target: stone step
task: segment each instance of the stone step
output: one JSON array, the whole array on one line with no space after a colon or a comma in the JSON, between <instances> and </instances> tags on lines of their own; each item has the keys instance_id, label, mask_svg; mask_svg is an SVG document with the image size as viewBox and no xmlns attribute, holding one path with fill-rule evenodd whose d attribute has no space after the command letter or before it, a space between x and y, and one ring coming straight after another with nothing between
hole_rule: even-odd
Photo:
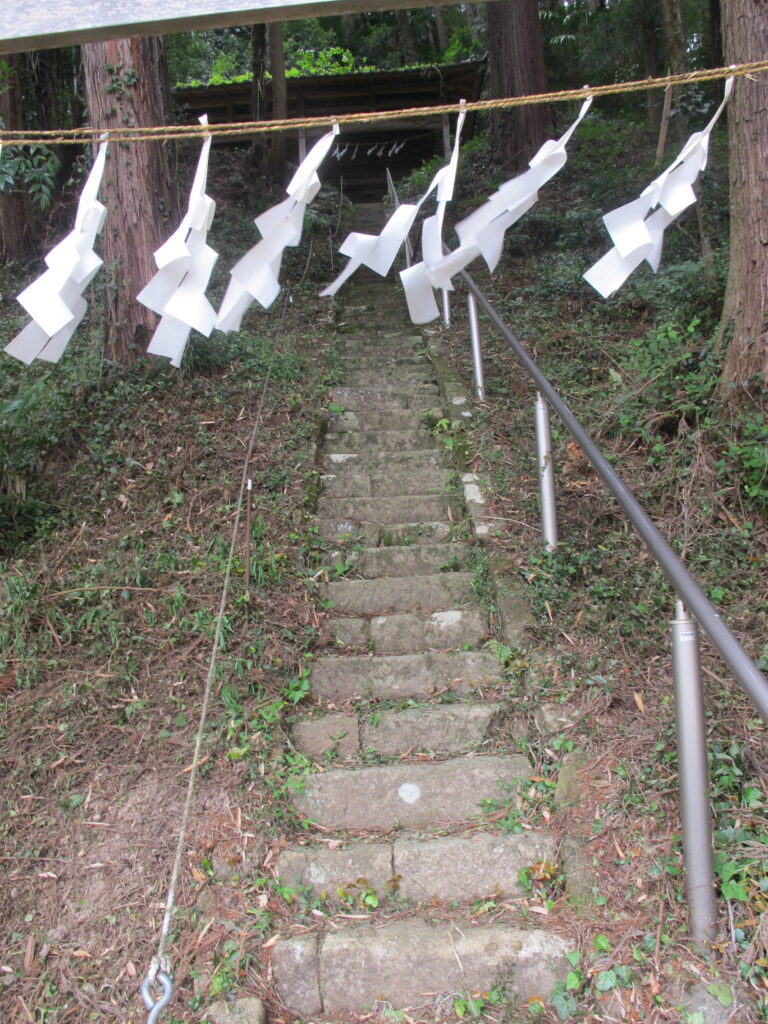
<instances>
[{"instance_id":1,"label":"stone step","mask_svg":"<svg viewBox=\"0 0 768 1024\"><path fill-rule=\"evenodd\" d=\"M358 332L350 331L337 340L335 347L337 353L342 354L358 351L370 351L374 352L390 350L394 351L409 350L417 353L428 347L422 335L406 329L385 331L365 330L361 328ZM370 323L371 318L366 313L365 318Z\"/></svg>"},{"instance_id":2,"label":"stone step","mask_svg":"<svg viewBox=\"0 0 768 1024\"><path fill-rule=\"evenodd\" d=\"M419 613L403 613L366 618L349 616L332 618L329 623L333 638L337 643L357 648L365 648L378 654L401 654L432 650L444 651L467 645L475 647L487 636L489 629L487 617L480 608L465 608Z\"/></svg>"},{"instance_id":3,"label":"stone step","mask_svg":"<svg viewBox=\"0 0 768 1024\"><path fill-rule=\"evenodd\" d=\"M398 897L422 904L457 902L464 903L490 896L500 899L525 895L519 873L545 863L554 864L556 856L555 843L549 835L539 832L516 834L482 832L473 835L430 838L397 838L391 842L349 842L338 848L296 848L284 850L278 858L278 875L283 883L307 888L334 903L338 902L340 889L353 894L361 877L382 900L395 886Z\"/></svg>"},{"instance_id":4,"label":"stone step","mask_svg":"<svg viewBox=\"0 0 768 1024\"><path fill-rule=\"evenodd\" d=\"M429 436L422 432L421 437L425 445L422 449L408 450L345 452L327 453L321 456L319 463L321 472L336 475L365 473L376 475L397 471L401 472L426 473L434 469L450 468L450 452L443 446L436 446ZM332 441L337 447L342 447L345 437Z\"/></svg>"},{"instance_id":5,"label":"stone step","mask_svg":"<svg viewBox=\"0 0 768 1024\"><path fill-rule=\"evenodd\" d=\"M315 660L311 675L313 695L327 703L363 698L398 700L413 698L430 698L449 691L467 695L481 683L498 683L500 675L499 662L487 651L459 651L454 652L424 652L412 654L376 656L347 656L343 657L321 656Z\"/></svg>"},{"instance_id":6,"label":"stone step","mask_svg":"<svg viewBox=\"0 0 768 1024\"><path fill-rule=\"evenodd\" d=\"M321 497L318 506L318 516L329 519L340 519L344 516L354 523L371 522L381 524L451 519L449 512L450 502L448 496L441 494L423 494L352 498Z\"/></svg>"},{"instance_id":7,"label":"stone step","mask_svg":"<svg viewBox=\"0 0 768 1024\"><path fill-rule=\"evenodd\" d=\"M424 430L424 411L420 409L391 409L372 408L356 411L348 411L341 415L330 414L326 419L326 435L336 435L355 431L370 432L376 430ZM334 443L330 438L325 442L326 446Z\"/></svg>"},{"instance_id":8,"label":"stone step","mask_svg":"<svg viewBox=\"0 0 768 1024\"><path fill-rule=\"evenodd\" d=\"M345 373L350 372L369 370L376 374L381 373L393 373L417 371L418 372L431 371L431 363L427 355L421 353L417 350L406 349L394 355L390 350L379 350L368 347L358 349L350 349L337 354Z\"/></svg>"},{"instance_id":9,"label":"stone step","mask_svg":"<svg viewBox=\"0 0 768 1024\"><path fill-rule=\"evenodd\" d=\"M427 451L437 448L437 443L427 429L423 428L418 430L389 430L348 432L331 438L328 443L336 448L326 454L366 453L371 451L380 452Z\"/></svg>"},{"instance_id":10,"label":"stone step","mask_svg":"<svg viewBox=\"0 0 768 1024\"><path fill-rule=\"evenodd\" d=\"M292 730L292 739L295 746L309 757L344 758L358 758L362 751L373 751L382 756L401 756L412 751L445 754L460 754L475 749L487 741L491 725L498 711L498 706L492 703L476 704L459 703L448 705L425 705L400 711L390 711L364 718L342 713L327 714L295 723Z\"/></svg>"},{"instance_id":11,"label":"stone step","mask_svg":"<svg viewBox=\"0 0 768 1024\"><path fill-rule=\"evenodd\" d=\"M473 573L456 572L431 575L388 577L356 580L348 579L320 585L319 592L322 599L331 602L334 614L344 614L356 616L380 616L387 612L407 612L421 609L426 612L457 608L463 604L474 601L473 585L475 578Z\"/></svg>"},{"instance_id":12,"label":"stone step","mask_svg":"<svg viewBox=\"0 0 768 1024\"><path fill-rule=\"evenodd\" d=\"M397 390L401 390L403 384L409 387L418 386L435 386L435 376L428 363L420 366L398 365L394 361L385 368L369 366L347 369L344 382L346 387L370 387Z\"/></svg>"},{"instance_id":13,"label":"stone step","mask_svg":"<svg viewBox=\"0 0 768 1024\"><path fill-rule=\"evenodd\" d=\"M438 386L429 382L398 382L388 387L382 383L377 382L374 386L359 387L347 386L335 386L331 392L331 403L351 411L365 410L371 407L391 409L417 409L421 411L429 407L430 400L435 399L438 394Z\"/></svg>"},{"instance_id":14,"label":"stone step","mask_svg":"<svg viewBox=\"0 0 768 1024\"><path fill-rule=\"evenodd\" d=\"M456 993L489 991L502 977L512 1000L523 1006L536 999L547 1003L557 981L564 979L570 967L566 955L570 947L562 937L536 929L529 930L503 924L481 926L471 921L437 923L419 918L411 918L373 927L368 924L334 930L322 935L307 933L280 940L271 951L271 968L280 1000L290 1013L303 1018L340 1017L370 1010L380 1004L391 1009L408 1008L411 1017L421 1009L418 1019L444 1020L446 1006L452 1008Z\"/></svg>"},{"instance_id":15,"label":"stone step","mask_svg":"<svg viewBox=\"0 0 768 1024\"><path fill-rule=\"evenodd\" d=\"M477 819L481 812L481 803L486 800L502 800L519 785L527 783L533 770L524 755L468 755L449 760L366 767L355 769L334 769L306 777L303 791L292 796L294 809L300 819L310 819L323 828L342 830L357 829L388 829L396 826L417 829L427 826L452 825Z\"/></svg>"},{"instance_id":16,"label":"stone step","mask_svg":"<svg viewBox=\"0 0 768 1024\"><path fill-rule=\"evenodd\" d=\"M352 551L348 553L334 552L326 557L326 564L332 570L340 571L346 567L357 577L367 578L429 575L459 571L472 563L472 550L465 543L455 542L448 549L445 544L378 547Z\"/></svg>"},{"instance_id":17,"label":"stone step","mask_svg":"<svg viewBox=\"0 0 768 1024\"><path fill-rule=\"evenodd\" d=\"M419 470L408 467L400 468L396 466L384 473L347 472L322 474L320 480L322 495L329 497L363 497L391 495L405 496L410 494L445 493L455 475L448 467L430 468Z\"/></svg>"},{"instance_id":18,"label":"stone step","mask_svg":"<svg viewBox=\"0 0 768 1024\"><path fill-rule=\"evenodd\" d=\"M450 541L453 536L455 524L447 520L441 520L428 522L380 523L353 522L345 518L332 519L328 518L321 518L317 521L319 535L321 539L339 544L360 545L371 547L378 545L391 545L432 544Z\"/></svg>"}]
</instances>

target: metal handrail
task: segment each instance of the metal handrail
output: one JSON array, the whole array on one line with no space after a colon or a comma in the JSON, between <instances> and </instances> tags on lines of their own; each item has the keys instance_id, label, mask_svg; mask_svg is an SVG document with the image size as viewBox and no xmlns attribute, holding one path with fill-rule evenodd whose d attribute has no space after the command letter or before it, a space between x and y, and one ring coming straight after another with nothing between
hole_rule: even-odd
<instances>
[{"instance_id":1,"label":"metal handrail","mask_svg":"<svg viewBox=\"0 0 768 1024\"><path fill-rule=\"evenodd\" d=\"M563 422L662 568L675 589L730 668L735 678L751 700L764 722L768 725L768 681L721 618L696 581L663 537L632 493L610 464L594 441L513 333L504 323L482 292L466 271L462 271L461 276L493 323L535 382L539 390Z\"/></svg>"},{"instance_id":2,"label":"metal handrail","mask_svg":"<svg viewBox=\"0 0 768 1024\"><path fill-rule=\"evenodd\" d=\"M696 624L688 616L686 605L724 660L766 724L768 724L768 682L683 564L578 419L466 271L461 271L462 279L537 386L537 442L542 482L542 517L545 539L550 549L556 542L553 495L545 508L544 470L552 477L551 453L541 451L548 446L548 419L544 415L542 394L562 421L667 576L678 595L672 629L680 797L689 927L694 942L706 947L714 937L717 915L714 891L714 869L705 718L699 672ZM547 420L540 432L540 420Z\"/></svg>"}]
</instances>

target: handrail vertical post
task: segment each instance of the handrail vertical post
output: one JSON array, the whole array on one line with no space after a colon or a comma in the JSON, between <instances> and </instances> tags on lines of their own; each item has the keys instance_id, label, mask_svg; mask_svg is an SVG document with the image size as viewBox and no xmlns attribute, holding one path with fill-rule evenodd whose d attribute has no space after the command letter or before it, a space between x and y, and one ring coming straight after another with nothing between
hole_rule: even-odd
<instances>
[{"instance_id":1,"label":"handrail vertical post","mask_svg":"<svg viewBox=\"0 0 768 1024\"><path fill-rule=\"evenodd\" d=\"M558 537L554 477L554 466L552 454L551 432L548 406L541 394L537 392L535 407L536 441L540 488L540 498L542 531L546 549L551 551L556 548Z\"/></svg>"},{"instance_id":2,"label":"handrail vertical post","mask_svg":"<svg viewBox=\"0 0 768 1024\"><path fill-rule=\"evenodd\" d=\"M245 568L245 594L246 600L250 600L251 567L252 525L252 497L253 483L251 478L247 479L246 502L246 535L245 539L246 545Z\"/></svg>"},{"instance_id":3,"label":"handrail vertical post","mask_svg":"<svg viewBox=\"0 0 768 1024\"><path fill-rule=\"evenodd\" d=\"M450 327L450 306L449 289L442 289L443 322L446 328Z\"/></svg>"},{"instance_id":4,"label":"handrail vertical post","mask_svg":"<svg viewBox=\"0 0 768 1024\"><path fill-rule=\"evenodd\" d=\"M714 888L714 867L705 717L699 673L699 649L696 623L689 617L682 601L677 599L675 617L671 624L677 734L679 780L686 885L689 913L689 927L693 941L705 947L714 937L717 920L717 909Z\"/></svg>"},{"instance_id":5,"label":"handrail vertical post","mask_svg":"<svg viewBox=\"0 0 768 1024\"><path fill-rule=\"evenodd\" d=\"M476 299L470 291L468 295L468 310L470 326L472 356L477 400L485 401L485 390L479 327L479 322Z\"/></svg>"}]
</instances>

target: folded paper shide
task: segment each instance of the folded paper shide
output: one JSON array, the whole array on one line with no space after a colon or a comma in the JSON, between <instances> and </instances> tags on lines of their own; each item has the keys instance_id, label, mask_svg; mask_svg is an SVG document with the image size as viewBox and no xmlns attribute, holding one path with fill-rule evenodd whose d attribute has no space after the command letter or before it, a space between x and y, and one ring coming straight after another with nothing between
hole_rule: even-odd
<instances>
[{"instance_id":1,"label":"folded paper shide","mask_svg":"<svg viewBox=\"0 0 768 1024\"><path fill-rule=\"evenodd\" d=\"M149 353L170 358L172 366L179 367L193 327L207 337L215 326L216 312L204 294L218 255L205 241L215 213L215 203L206 193L211 136L207 134L204 140L190 193L187 213L174 233L153 255L159 270L137 297L141 303L160 315L161 319L148 346ZM207 115L199 119L202 125L207 125Z\"/></svg>"},{"instance_id":2,"label":"folded paper shide","mask_svg":"<svg viewBox=\"0 0 768 1024\"><path fill-rule=\"evenodd\" d=\"M433 222L427 230L429 238L443 250L439 237L441 233L444 205L452 196L458 162L459 140L466 112L462 109L457 120L454 149L451 161L435 174L428 189L417 204L402 204L396 208L379 235L352 232L347 237L338 251L349 257L349 262L340 275L319 294L323 297L333 296L360 266L366 266L381 276L386 276L408 235L425 200L437 189L438 195L438 213L424 225Z\"/></svg>"},{"instance_id":3,"label":"folded paper shide","mask_svg":"<svg viewBox=\"0 0 768 1024\"><path fill-rule=\"evenodd\" d=\"M104 263L92 248L105 220L107 209L96 199L105 164L108 144L103 135L96 159L88 176L80 198L73 230L49 252L45 259L48 270L18 295L17 299L33 319L5 348L5 352L29 365L36 359L57 363L88 308L82 293Z\"/></svg>"},{"instance_id":4,"label":"folded paper shide","mask_svg":"<svg viewBox=\"0 0 768 1024\"><path fill-rule=\"evenodd\" d=\"M656 274L660 265L665 231L681 213L698 200L693 186L698 176L706 167L710 134L723 111L732 91L734 79L730 77L726 81L723 101L704 130L692 135L672 164L643 190L639 198L606 214L602 219L615 246L583 275L586 281L606 299L622 286L632 272L645 260Z\"/></svg>"},{"instance_id":5,"label":"folded paper shide","mask_svg":"<svg viewBox=\"0 0 768 1024\"><path fill-rule=\"evenodd\" d=\"M281 290L279 275L284 251L287 246L297 246L301 239L306 208L316 196L321 186L317 171L328 153L339 130L336 124L332 131L320 138L301 163L286 190L289 198L254 219L263 238L231 269L231 279L216 320L216 328L226 332L239 330L243 316L253 301L258 301L263 308L269 308Z\"/></svg>"},{"instance_id":6,"label":"folded paper shide","mask_svg":"<svg viewBox=\"0 0 768 1024\"><path fill-rule=\"evenodd\" d=\"M435 319L439 314L432 289L452 290L451 278L481 255L492 273L502 255L505 232L537 202L539 189L565 165L567 159L566 146L575 130L589 110L592 100L589 96L584 102L576 120L559 140L547 140L530 162L528 170L503 184L485 203L456 226L460 242L459 247L447 255L443 255L442 244L433 228L422 239L422 262L400 273L413 323L424 323Z\"/></svg>"}]
</instances>

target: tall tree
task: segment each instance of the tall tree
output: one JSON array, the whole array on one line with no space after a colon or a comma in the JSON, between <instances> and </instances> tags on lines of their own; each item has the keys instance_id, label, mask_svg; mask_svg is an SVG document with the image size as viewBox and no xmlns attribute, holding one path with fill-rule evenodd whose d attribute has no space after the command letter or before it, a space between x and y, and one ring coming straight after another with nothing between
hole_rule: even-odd
<instances>
[{"instance_id":1,"label":"tall tree","mask_svg":"<svg viewBox=\"0 0 768 1024\"><path fill-rule=\"evenodd\" d=\"M31 204L26 190L19 187L17 182L6 182L0 179L0 265L29 255L33 239L31 228ZM3 60L0 82L0 124L10 131L22 129L21 90L19 77L20 63L17 55L9 54Z\"/></svg>"},{"instance_id":2,"label":"tall tree","mask_svg":"<svg viewBox=\"0 0 768 1024\"><path fill-rule=\"evenodd\" d=\"M492 98L500 98L545 92L546 88L543 45L537 0L494 0L487 8ZM496 151L501 162L512 171L522 170L546 138L550 125L549 108L542 104L536 104L495 112L492 121L492 133Z\"/></svg>"},{"instance_id":3,"label":"tall tree","mask_svg":"<svg viewBox=\"0 0 768 1024\"><path fill-rule=\"evenodd\" d=\"M756 380L768 385L768 330L766 324L768 265L768 76L763 74L739 79L735 82L728 112L730 161L730 267L721 322L721 340L728 342L723 377L724 391L735 398L749 390L750 382ZM768 52L768 0L721 0L722 26L726 64L763 60Z\"/></svg>"},{"instance_id":4,"label":"tall tree","mask_svg":"<svg viewBox=\"0 0 768 1024\"><path fill-rule=\"evenodd\" d=\"M252 73L251 96L251 119L255 121L262 120L265 116L265 81L267 50L267 28L264 22L253 25L251 31L251 65ZM266 165L267 145L264 134L254 135L249 152L250 171L248 180L250 197L255 199L256 191L261 185Z\"/></svg>"},{"instance_id":5,"label":"tall tree","mask_svg":"<svg viewBox=\"0 0 768 1024\"><path fill-rule=\"evenodd\" d=\"M675 75L684 73L689 70L688 59L688 37L685 25L682 0L661 0L663 26L670 73ZM709 278L714 279L715 274L713 249L701 204L697 203L694 209L705 272ZM682 144L689 134L688 122L682 107L678 104L676 119L678 140ZM673 96L680 91L672 89Z\"/></svg>"},{"instance_id":6,"label":"tall tree","mask_svg":"<svg viewBox=\"0 0 768 1024\"><path fill-rule=\"evenodd\" d=\"M121 362L133 362L142 354L157 322L156 315L135 300L138 293L156 272L152 253L165 240L176 217L176 205L172 198L168 151L162 142L111 144L101 194L109 213L103 237L103 254L107 275L106 349L108 357ZM82 47L87 108L91 127L101 128L133 126L144 127L168 123L169 100L162 41L157 36L90 43Z\"/></svg>"},{"instance_id":7,"label":"tall tree","mask_svg":"<svg viewBox=\"0 0 768 1024\"><path fill-rule=\"evenodd\" d=\"M278 22L271 22L269 26L269 41L272 95L272 118L281 121L287 117L287 92L285 58L283 44L282 25ZM278 131L272 135L270 152L272 175L276 181L282 182L285 176L286 137L284 131Z\"/></svg>"}]
</instances>

